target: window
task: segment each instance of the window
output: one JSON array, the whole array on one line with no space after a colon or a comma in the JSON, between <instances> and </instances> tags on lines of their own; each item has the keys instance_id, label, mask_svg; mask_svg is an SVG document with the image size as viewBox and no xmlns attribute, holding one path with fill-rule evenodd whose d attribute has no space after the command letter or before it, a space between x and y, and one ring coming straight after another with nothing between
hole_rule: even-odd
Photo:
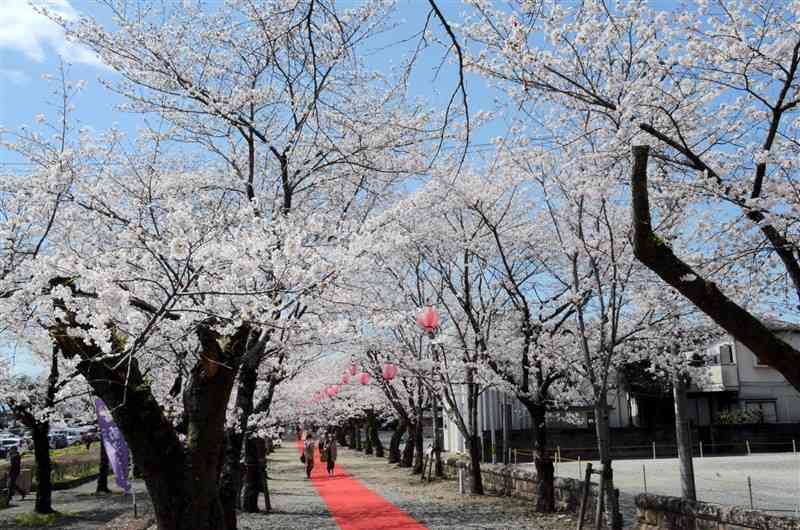
<instances>
[{"instance_id":1,"label":"window","mask_svg":"<svg viewBox=\"0 0 800 530\"><path fill-rule=\"evenodd\" d=\"M732 345L728 344L719 345L719 358L721 364L734 364Z\"/></svg>"},{"instance_id":2,"label":"window","mask_svg":"<svg viewBox=\"0 0 800 530\"><path fill-rule=\"evenodd\" d=\"M745 405L746 410L758 416L763 423L775 423L778 421L776 400L746 400Z\"/></svg>"}]
</instances>

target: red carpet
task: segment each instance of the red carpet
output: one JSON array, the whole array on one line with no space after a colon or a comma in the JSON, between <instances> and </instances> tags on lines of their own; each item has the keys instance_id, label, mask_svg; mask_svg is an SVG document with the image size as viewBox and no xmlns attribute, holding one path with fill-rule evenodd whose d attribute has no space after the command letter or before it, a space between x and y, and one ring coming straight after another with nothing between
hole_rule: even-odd
<instances>
[{"instance_id":1,"label":"red carpet","mask_svg":"<svg viewBox=\"0 0 800 530\"><path fill-rule=\"evenodd\" d=\"M349 475L337 464L334 469L335 477L327 477L326 463L319 460L319 450L315 454L315 464L312 474L312 482L326 504L331 515L342 530L427 530L425 526L384 498L370 490L360 482ZM298 442L298 447L302 452L302 442Z\"/></svg>"}]
</instances>

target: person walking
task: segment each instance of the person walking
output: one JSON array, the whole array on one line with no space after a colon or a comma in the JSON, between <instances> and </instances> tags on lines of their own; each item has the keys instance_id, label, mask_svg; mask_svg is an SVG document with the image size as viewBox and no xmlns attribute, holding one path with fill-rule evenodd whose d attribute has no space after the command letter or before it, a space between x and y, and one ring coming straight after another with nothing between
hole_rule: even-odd
<instances>
[{"instance_id":1,"label":"person walking","mask_svg":"<svg viewBox=\"0 0 800 530\"><path fill-rule=\"evenodd\" d=\"M8 458L10 463L7 486L8 492L8 503L10 504L15 490L21 494L23 501L26 495L25 491L20 488L17 484L17 480L21 472L21 458L16 446L12 446L9 450Z\"/></svg>"},{"instance_id":2,"label":"person walking","mask_svg":"<svg viewBox=\"0 0 800 530\"><path fill-rule=\"evenodd\" d=\"M304 444L304 455L306 471L307 478L310 479L311 473L313 469L314 465L315 449L316 444L312 433L308 431Z\"/></svg>"},{"instance_id":3,"label":"person walking","mask_svg":"<svg viewBox=\"0 0 800 530\"><path fill-rule=\"evenodd\" d=\"M332 433L328 435L328 437L325 450L327 459L326 464L328 475L332 477L334 474L334 469L335 463L337 456L337 444L335 436Z\"/></svg>"}]
</instances>

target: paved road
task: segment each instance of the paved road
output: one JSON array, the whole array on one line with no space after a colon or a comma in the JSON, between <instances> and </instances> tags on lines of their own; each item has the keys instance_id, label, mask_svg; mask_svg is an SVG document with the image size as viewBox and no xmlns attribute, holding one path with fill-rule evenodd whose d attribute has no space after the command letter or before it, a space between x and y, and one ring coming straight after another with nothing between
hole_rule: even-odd
<instances>
[{"instance_id":1,"label":"paved road","mask_svg":"<svg viewBox=\"0 0 800 530\"><path fill-rule=\"evenodd\" d=\"M772 453L746 456L708 457L694 459L696 488L699 500L714 503L750 507L750 500L747 479L751 479L754 508L769 511L777 515L795 516L800 500L800 454L784 453ZM638 459L634 460L618 460L613 462L615 486L620 489L622 509L626 520L626 528L635 515L634 496L645 490L644 483L646 478L648 492L662 495L681 496L679 467L677 459L660 459L654 460ZM557 469L557 476L576 478L580 476L578 462L562 462ZM585 470L585 461L579 466Z\"/></svg>"}]
</instances>

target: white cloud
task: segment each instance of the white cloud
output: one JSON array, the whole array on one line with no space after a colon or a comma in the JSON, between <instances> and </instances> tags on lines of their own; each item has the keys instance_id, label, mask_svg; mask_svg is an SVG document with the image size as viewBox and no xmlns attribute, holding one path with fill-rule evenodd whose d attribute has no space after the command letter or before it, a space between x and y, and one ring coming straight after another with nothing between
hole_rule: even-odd
<instances>
[{"instance_id":1,"label":"white cloud","mask_svg":"<svg viewBox=\"0 0 800 530\"><path fill-rule=\"evenodd\" d=\"M80 63L98 66L104 66L99 57L87 48L68 41L61 27L46 17L35 11L28 0L0 0L0 49L9 49L22 53L28 58L37 62L43 62L46 57L46 49L51 48L68 63ZM72 6L69 0L35 0L34 5L43 7L67 20L75 20L79 14Z\"/></svg>"},{"instance_id":2,"label":"white cloud","mask_svg":"<svg viewBox=\"0 0 800 530\"><path fill-rule=\"evenodd\" d=\"M0 79L3 79L7 80L13 84L20 85L25 84L30 81L30 76L24 72L20 70L10 69L6 69L0 68Z\"/></svg>"}]
</instances>

